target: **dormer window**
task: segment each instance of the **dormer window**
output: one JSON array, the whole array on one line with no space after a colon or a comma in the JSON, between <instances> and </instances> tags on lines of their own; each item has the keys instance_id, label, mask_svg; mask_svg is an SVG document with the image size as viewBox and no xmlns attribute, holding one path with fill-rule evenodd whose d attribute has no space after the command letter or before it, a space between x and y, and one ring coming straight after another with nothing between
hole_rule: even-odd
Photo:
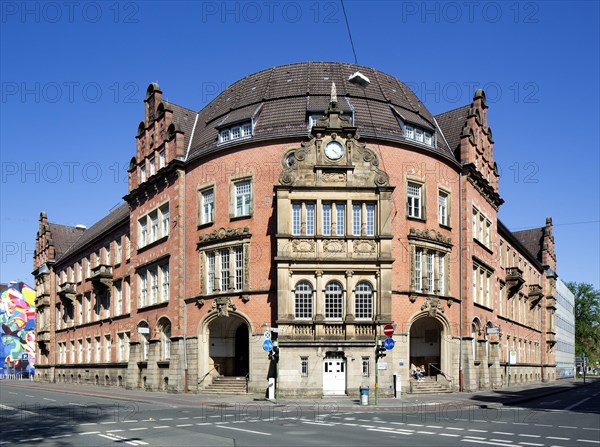
<instances>
[{"instance_id":1,"label":"dormer window","mask_svg":"<svg viewBox=\"0 0 600 447\"><path fill-rule=\"evenodd\" d=\"M317 120L322 119L324 118L323 114L310 114L308 117L308 130L310 131L314 125L315 126L317 124Z\"/></svg>"},{"instance_id":2,"label":"dormer window","mask_svg":"<svg viewBox=\"0 0 600 447\"><path fill-rule=\"evenodd\" d=\"M219 142L220 144L241 139L248 138L252 136L252 122L247 123L239 124L223 129L219 133Z\"/></svg>"},{"instance_id":3,"label":"dormer window","mask_svg":"<svg viewBox=\"0 0 600 447\"><path fill-rule=\"evenodd\" d=\"M430 132L411 125L404 125L404 135L406 139L418 142L423 143L428 146L434 146L434 141L433 134Z\"/></svg>"}]
</instances>

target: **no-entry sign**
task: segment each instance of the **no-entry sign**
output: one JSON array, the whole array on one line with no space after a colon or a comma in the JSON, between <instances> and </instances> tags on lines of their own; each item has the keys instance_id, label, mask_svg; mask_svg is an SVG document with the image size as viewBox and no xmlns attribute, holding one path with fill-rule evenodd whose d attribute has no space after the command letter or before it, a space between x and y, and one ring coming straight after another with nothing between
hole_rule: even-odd
<instances>
[{"instance_id":1,"label":"no-entry sign","mask_svg":"<svg viewBox=\"0 0 600 447\"><path fill-rule=\"evenodd\" d=\"M388 325L385 325L383 330L384 334L388 337L391 337L394 333L394 326L390 324L386 324Z\"/></svg>"}]
</instances>

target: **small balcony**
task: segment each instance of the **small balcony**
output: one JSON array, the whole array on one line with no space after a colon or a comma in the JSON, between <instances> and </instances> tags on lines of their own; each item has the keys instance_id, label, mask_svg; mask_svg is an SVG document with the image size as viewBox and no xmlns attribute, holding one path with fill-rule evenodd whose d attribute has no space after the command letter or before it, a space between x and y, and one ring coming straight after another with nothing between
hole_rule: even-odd
<instances>
[{"instance_id":1,"label":"small balcony","mask_svg":"<svg viewBox=\"0 0 600 447\"><path fill-rule=\"evenodd\" d=\"M112 287L113 281L113 271L112 266L105 264L100 264L92 269L90 279L94 288L98 290L101 290Z\"/></svg>"},{"instance_id":2,"label":"small balcony","mask_svg":"<svg viewBox=\"0 0 600 447\"><path fill-rule=\"evenodd\" d=\"M506 269L506 285L511 295L513 295L519 291L522 286L525 282L523 275L523 273L521 269L517 267L510 267Z\"/></svg>"},{"instance_id":3,"label":"small balcony","mask_svg":"<svg viewBox=\"0 0 600 447\"><path fill-rule=\"evenodd\" d=\"M539 301L543 296L542 286L535 284L532 285L529 285L529 291L528 296L529 300L533 303Z\"/></svg>"},{"instance_id":4,"label":"small balcony","mask_svg":"<svg viewBox=\"0 0 600 447\"><path fill-rule=\"evenodd\" d=\"M36 338L37 342L41 342L45 343L50 341L50 333L47 327L46 326L46 330L42 331L43 330L38 331Z\"/></svg>"},{"instance_id":5,"label":"small balcony","mask_svg":"<svg viewBox=\"0 0 600 447\"><path fill-rule=\"evenodd\" d=\"M556 335L554 331L553 330L549 330L546 334L546 343L552 345L556 343Z\"/></svg>"},{"instance_id":6,"label":"small balcony","mask_svg":"<svg viewBox=\"0 0 600 447\"><path fill-rule=\"evenodd\" d=\"M36 308L38 308L44 306L49 306L50 304L50 299L49 295L40 295L36 297Z\"/></svg>"},{"instance_id":7,"label":"small balcony","mask_svg":"<svg viewBox=\"0 0 600 447\"><path fill-rule=\"evenodd\" d=\"M556 309L556 297L554 296L547 296L546 299L546 308L552 309Z\"/></svg>"},{"instance_id":8,"label":"small balcony","mask_svg":"<svg viewBox=\"0 0 600 447\"><path fill-rule=\"evenodd\" d=\"M62 300L70 301L72 302L76 299L76 294L75 283L66 281L59 285L59 288L57 293Z\"/></svg>"}]
</instances>

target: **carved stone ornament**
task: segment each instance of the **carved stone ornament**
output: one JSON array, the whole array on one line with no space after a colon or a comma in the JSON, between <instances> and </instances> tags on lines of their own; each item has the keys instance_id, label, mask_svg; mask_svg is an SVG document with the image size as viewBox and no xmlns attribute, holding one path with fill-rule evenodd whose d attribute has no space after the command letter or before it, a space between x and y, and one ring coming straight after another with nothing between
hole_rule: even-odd
<instances>
[{"instance_id":1,"label":"carved stone ornament","mask_svg":"<svg viewBox=\"0 0 600 447\"><path fill-rule=\"evenodd\" d=\"M421 311L427 311L430 317L434 317L438 313L444 313L444 310L438 298L431 297L427 297L425 303L421 307Z\"/></svg>"},{"instance_id":2,"label":"carved stone ornament","mask_svg":"<svg viewBox=\"0 0 600 447\"><path fill-rule=\"evenodd\" d=\"M409 237L413 237L423 239L430 240L430 241L442 243L450 245L451 243L451 238L445 236L433 229L425 230L421 230L414 228L410 228L409 233Z\"/></svg>"},{"instance_id":3,"label":"carved stone ornament","mask_svg":"<svg viewBox=\"0 0 600 447\"><path fill-rule=\"evenodd\" d=\"M412 293L410 294L409 295L409 299L411 303L414 303L415 302L417 298L417 294L413 293Z\"/></svg>"},{"instance_id":4,"label":"carved stone ornament","mask_svg":"<svg viewBox=\"0 0 600 447\"><path fill-rule=\"evenodd\" d=\"M228 317L230 311L232 312L236 310L236 306L232 302L230 297L218 297L214 299L214 300L209 311L211 312L216 311L219 317Z\"/></svg>"},{"instance_id":5,"label":"carved stone ornament","mask_svg":"<svg viewBox=\"0 0 600 447\"><path fill-rule=\"evenodd\" d=\"M375 252L376 247L376 243L374 241L370 240L354 240L353 242L353 246L354 252L359 253L371 253Z\"/></svg>"},{"instance_id":6,"label":"carved stone ornament","mask_svg":"<svg viewBox=\"0 0 600 447\"><path fill-rule=\"evenodd\" d=\"M314 252L315 250L315 241L311 240L303 239L292 240L292 247L294 252L307 252L305 253Z\"/></svg>"},{"instance_id":7,"label":"carved stone ornament","mask_svg":"<svg viewBox=\"0 0 600 447\"><path fill-rule=\"evenodd\" d=\"M202 298L198 298L196 302L196 306L199 308L203 307L205 303L205 300Z\"/></svg>"},{"instance_id":8,"label":"carved stone ornament","mask_svg":"<svg viewBox=\"0 0 600 447\"><path fill-rule=\"evenodd\" d=\"M323 251L327 253L344 253L346 250L346 246L345 241L341 240L324 240L323 243Z\"/></svg>"},{"instance_id":9,"label":"carved stone ornament","mask_svg":"<svg viewBox=\"0 0 600 447\"><path fill-rule=\"evenodd\" d=\"M346 180L346 173L342 172L324 172L321 174L321 178L323 182L345 182Z\"/></svg>"},{"instance_id":10,"label":"carved stone ornament","mask_svg":"<svg viewBox=\"0 0 600 447\"><path fill-rule=\"evenodd\" d=\"M249 227L246 226L241 228L227 228L221 227L221 228L210 233L201 235L198 243L200 244L218 241L229 239L245 237L250 237Z\"/></svg>"}]
</instances>

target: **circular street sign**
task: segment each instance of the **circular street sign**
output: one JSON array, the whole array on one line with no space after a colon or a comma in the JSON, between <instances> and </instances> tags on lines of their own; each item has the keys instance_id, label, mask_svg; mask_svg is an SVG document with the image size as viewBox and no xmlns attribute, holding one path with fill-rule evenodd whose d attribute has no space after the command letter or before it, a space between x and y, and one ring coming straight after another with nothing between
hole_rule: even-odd
<instances>
[{"instance_id":1,"label":"circular street sign","mask_svg":"<svg viewBox=\"0 0 600 447\"><path fill-rule=\"evenodd\" d=\"M389 324L387 324L386 326L385 324L383 331L386 336L391 337L394 333L394 329L393 325Z\"/></svg>"},{"instance_id":2,"label":"circular street sign","mask_svg":"<svg viewBox=\"0 0 600 447\"><path fill-rule=\"evenodd\" d=\"M273 350L273 344L271 340L265 340L263 343L263 349L268 352Z\"/></svg>"},{"instance_id":3,"label":"circular street sign","mask_svg":"<svg viewBox=\"0 0 600 447\"><path fill-rule=\"evenodd\" d=\"M395 344L394 340L392 338L388 338L384 340L384 346L386 350L391 350L394 348Z\"/></svg>"},{"instance_id":4,"label":"circular street sign","mask_svg":"<svg viewBox=\"0 0 600 447\"><path fill-rule=\"evenodd\" d=\"M270 340L271 338L271 332L269 331L267 331L264 333L264 337L266 340Z\"/></svg>"}]
</instances>

